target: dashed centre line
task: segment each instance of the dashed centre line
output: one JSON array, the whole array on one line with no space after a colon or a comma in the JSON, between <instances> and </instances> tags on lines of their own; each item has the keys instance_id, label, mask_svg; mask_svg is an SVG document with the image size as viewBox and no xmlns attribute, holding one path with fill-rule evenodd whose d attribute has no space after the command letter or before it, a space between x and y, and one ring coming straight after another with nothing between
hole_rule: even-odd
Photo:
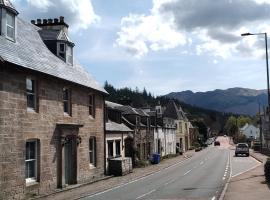
<instances>
[{"instance_id":1,"label":"dashed centre line","mask_svg":"<svg viewBox=\"0 0 270 200\"><path fill-rule=\"evenodd\" d=\"M184 176L190 173L192 170L190 170L188 171L184 174Z\"/></svg>"},{"instance_id":2,"label":"dashed centre line","mask_svg":"<svg viewBox=\"0 0 270 200\"><path fill-rule=\"evenodd\" d=\"M156 189L155 189L151 190L151 191L140 196L135 199L140 199L156 191Z\"/></svg>"}]
</instances>

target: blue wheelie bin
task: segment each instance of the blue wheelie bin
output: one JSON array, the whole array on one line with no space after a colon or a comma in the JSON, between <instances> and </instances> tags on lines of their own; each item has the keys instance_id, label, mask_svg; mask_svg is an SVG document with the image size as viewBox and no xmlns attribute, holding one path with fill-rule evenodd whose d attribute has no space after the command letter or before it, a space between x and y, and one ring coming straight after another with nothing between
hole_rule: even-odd
<instances>
[{"instance_id":1,"label":"blue wheelie bin","mask_svg":"<svg viewBox=\"0 0 270 200\"><path fill-rule=\"evenodd\" d=\"M152 157L152 163L155 164L161 163L160 162L160 154L153 154Z\"/></svg>"}]
</instances>

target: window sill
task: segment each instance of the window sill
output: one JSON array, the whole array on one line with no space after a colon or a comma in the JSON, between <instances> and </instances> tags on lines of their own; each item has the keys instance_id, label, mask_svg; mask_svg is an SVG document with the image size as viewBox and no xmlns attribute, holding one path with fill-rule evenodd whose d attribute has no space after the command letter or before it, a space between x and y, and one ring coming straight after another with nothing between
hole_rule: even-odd
<instances>
[{"instance_id":1,"label":"window sill","mask_svg":"<svg viewBox=\"0 0 270 200\"><path fill-rule=\"evenodd\" d=\"M91 115L89 115L90 120L96 120L94 119L96 118Z\"/></svg>"},{"instance_id":2,"label":"window sill","mask_svg":"<svg viewBox=\"0 0 270 200\"><path fill-rule=\"evenodd\" d=\"M37 185L40 183L35 180L31 180L33 181L27 181L26 183L26 187L35 186L33 185Z\"/></svg>"},{"instance_id":3,"label":"window sill","mask_svg":"<svg viewBox=\"0 0 270 200\"><path fill-rule=\"evenodd\" d=\"M37 114L36 110L32 108L28 108L27 106L27 112L30 113Z\"/></svg>"},{"instance_id":4,"label":"window sill","mask_svg":"<svg viewBox=\"0 0 270 200\"><path fill-rule=\"evenodd\" d=\"M94 164L89 164L90 169L96 169L96 166L92 165Z\"/></svg>"},{"instance_id":5,"label":"window sill","mask_svg":"<svg viewBox=\"0 0 270 200\"><path fill-rule=\"evenodd\" d=\"M64 117L70 117L72 116L68 113L64 112Z\"/></svg>"}]
</instances>

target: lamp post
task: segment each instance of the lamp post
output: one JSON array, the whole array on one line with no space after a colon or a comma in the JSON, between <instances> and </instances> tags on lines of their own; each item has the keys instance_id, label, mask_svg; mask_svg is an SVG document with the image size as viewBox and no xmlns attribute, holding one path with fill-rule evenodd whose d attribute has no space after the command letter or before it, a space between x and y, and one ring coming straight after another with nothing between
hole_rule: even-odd
<instances>
[{"instance_id":1,"label":"lamp post","mask_svg":"<svg viewBox=\"0 0 270 200\"><path fill-rule=\"evenodd\" d=\"M267 86L268 102L268 135L270 131L270 111L269 113L270 109L270 97L269 82L269 71L268 56L268 49L267 38L267 34L266 32L264 33L245 33L241 34L241 36L245 36L260 35L264 35L265 39L265 43L266 57L266 62L267 78Z\"/></svg>"}]
</instances>

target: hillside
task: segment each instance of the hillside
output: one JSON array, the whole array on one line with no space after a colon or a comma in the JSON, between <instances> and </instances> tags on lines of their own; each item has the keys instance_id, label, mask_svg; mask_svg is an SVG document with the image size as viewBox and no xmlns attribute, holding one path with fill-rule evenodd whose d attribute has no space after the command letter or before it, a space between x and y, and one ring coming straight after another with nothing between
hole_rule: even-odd
<instances>
[{"instance_id":1,"label":"hillside","mask_svg":"<svg viewBox=\"0 0 270 200\"><path fill-rule=\"evenodd\" d=\"M104 88L111 95L107 96L107 100L125 105L130 105L137 108L148 107L153 107L160 104L165 107L168 102L170 98L162 96L156 97L152 96L151 93L147 92L146 90L140 91L137 89L133 90L129 88L125 88L117 89L107 82L106 81ZM226 121L231 114L229 113L224 113L191 105L181 101L175 100L177 104L181 106L189 119L192 121L200 121L204 123L213 130L217 132L222 131Z\"/></svg>"},{"instance_id":2,"label":"hillside","mask_svg":"<svg viewBox=\"0 0 270 200\"><path fill-rule=\"evenodd\" d=\"M267 90L256 90L244 88L231 88L226 90L218 90L203 92L197 92L195 93L191 91L175 92L169 93L166 97L170 98L174 98L191 105L222 112L230 113L234 113L248 115L255 115L258 111L259 103L264 106L267 105Z\"/></svg>"}]
</instances>

